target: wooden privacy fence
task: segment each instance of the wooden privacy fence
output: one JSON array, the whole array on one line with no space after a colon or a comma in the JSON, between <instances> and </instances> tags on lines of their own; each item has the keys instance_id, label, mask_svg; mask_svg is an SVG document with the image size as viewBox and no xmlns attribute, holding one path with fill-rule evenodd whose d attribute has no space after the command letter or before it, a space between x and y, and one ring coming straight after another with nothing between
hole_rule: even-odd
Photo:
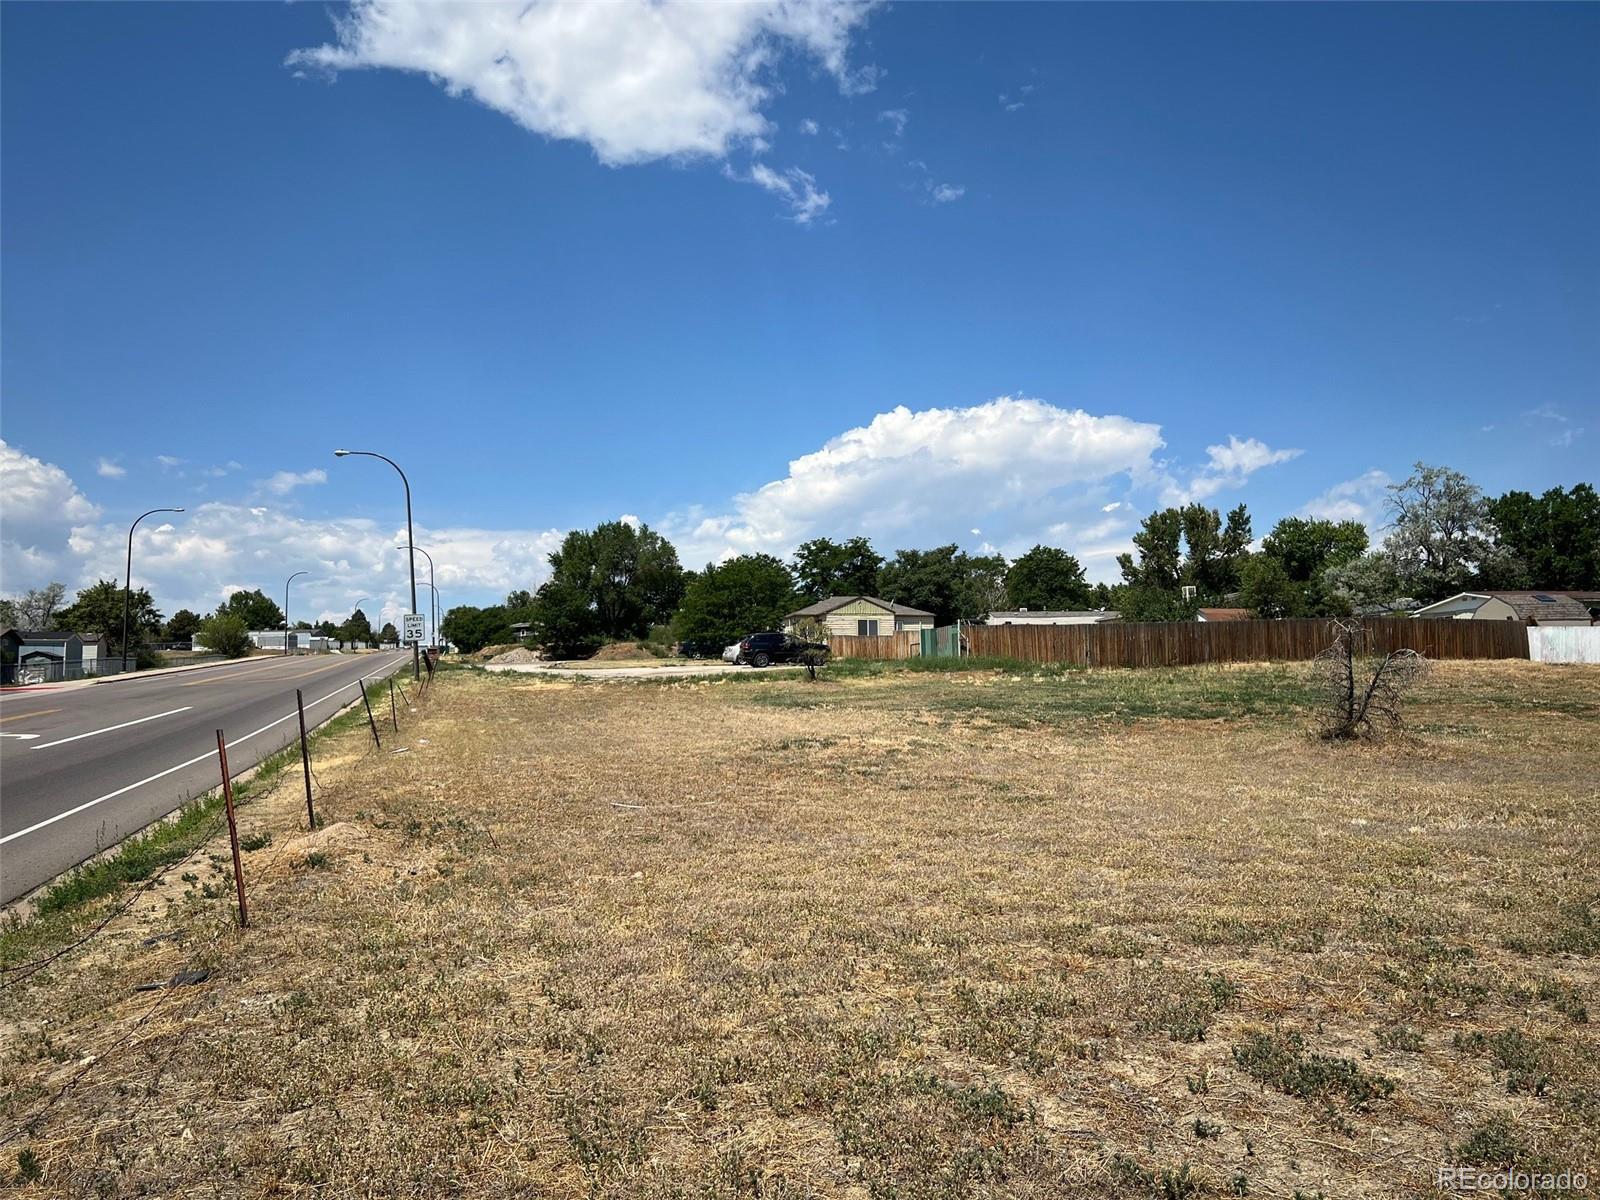
<instances>
[{"instance_id":1,"label":"wooden privacy fence","mask_svg":"<svg viewBox=\"0 0 1600 1200\"><path fill-rule=\"evenodd\" d=\"M830 636L828 640L831 655L836 658L873 659L904 659L919 655L921 647L919 631L909 631L881 636Z\"/></svg>"},{"instance_id":2,"label":"wooden privacy fence","mask_svg":"<svg viewBox=\"0 0 1600 1200\"><path fill-rule=\"evenodd\" d=\"M1221 622L1116 623L1062 626L963 626L970 656L1008 658L1031 662L1134 667L1313 659L1333 642L1333 634L1326 618ZM1518 622L1393 618L1363 618L1367 653L1382 654L1409 648L1435 659L1528 658L1528 630ZM834 639L838 641L885 641L889 639ZM866 657L836 650L840 656Z\"/></svg>"}]
</instances>

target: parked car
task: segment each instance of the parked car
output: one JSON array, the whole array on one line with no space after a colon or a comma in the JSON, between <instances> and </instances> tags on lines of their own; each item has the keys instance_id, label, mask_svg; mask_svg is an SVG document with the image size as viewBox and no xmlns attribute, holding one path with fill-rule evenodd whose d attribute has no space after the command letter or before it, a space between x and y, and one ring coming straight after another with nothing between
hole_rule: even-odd
<instances>
[{"instance_id":1,"label":"parked car","mask_svg":"<svg viewBox=\"0 0 1600 1200\"><path fill-rule=\"evenodd\" d=\"M736 662L762 667L777 663L798 661L802 653L808 651L819 651L824 658L829 652L829 647L821 643L809 642L789 634L777 632L762 632L749 635L739 643Z\"/></svg>"},{"instance_id":2,"label":"parked car","mask_svg":"<svg viewBox=\"0 0 1600 1200\"><path fill-rule=\"evenodd\" d=\"M703 658L714 658L724 653L724 647L720 642L710 639L685 639L678 644L677 651L681 656L694 659Z\"/></svg>"},{"instance_id":3,"label":"parked car","mask_svg":"<svg viewBox=\"0 0 1600 1200\"><path fill-rule=\"evenodd\" d=\"M740 643L735 642L724 649L722 653L722 659L727 662L732 663L737 663L740 652Z\"/></svg>"}]
</instances>

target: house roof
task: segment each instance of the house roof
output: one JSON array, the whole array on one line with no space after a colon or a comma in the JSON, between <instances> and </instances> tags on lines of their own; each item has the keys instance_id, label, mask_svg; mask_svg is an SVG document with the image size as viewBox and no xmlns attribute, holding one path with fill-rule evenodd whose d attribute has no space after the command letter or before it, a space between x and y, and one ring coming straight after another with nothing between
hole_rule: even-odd
<instances>
[{"instance_id":1,"label":"house roof","mask_svg":"<svg viewBox=\"0 0 1600 1200\"><path fill-rule=\"evenodd\" d=\"M848 596L833 596L791 612L785 619L810 616L823 616L855 601L865 601L883 608L896 616L917 617L935 617L932 612L890 602L869 595L850 595Z\"/></svg>"},{"instance_id":2,"label":"house roof","mask_svg":"<svg viewBox=\"0 0 1600 1200\"><path fill-rule=\"evenodd\" d=\"M1197 611L1208 622L1215 622L1249 620L1253 618L1252 610L1244 608L1201 608Z\"/></svg>"},{"instance_id":3,"label":"house roof","mask_svg":"<svg viewBox=\"0 0 1600 1200\"><path fill-rule=\"evenodd\" d=\"M1572 593L1556 591L1502 591L1477 593L1462 592L1416 610L1413 616L1423 616L1436 609L1464 600L1477 600L1479 604L1471 606L1474 610L1492 598L1508 604L1522 621L1586 621L1590 619L1589 605Z\"/></svg>"},{"instance_id":4,"label":"house roof","mask_svg":"<svg viewBox=\"0 0 1600 1200\"><path fill-rule=\"evenodd\" d=\"M82 636L69 631L21 631L16 632L25 642L64 642L74 637L78 637L82 640Z\"/></svg>"}]
</instances>

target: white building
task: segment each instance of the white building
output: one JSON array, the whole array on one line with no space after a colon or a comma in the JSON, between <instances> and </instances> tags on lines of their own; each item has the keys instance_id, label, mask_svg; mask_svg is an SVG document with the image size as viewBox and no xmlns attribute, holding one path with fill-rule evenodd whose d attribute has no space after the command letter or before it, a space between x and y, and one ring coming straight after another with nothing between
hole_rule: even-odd
<instances>
[{"instance_id":1,"label":"white building","mask_svg":"<svg viewBox=\"0 0 1600 1200\"><path fill-rule=\"evenodd\" d=\"M1006 625L1065 625L1096 624L1120 621L1120 613L1113 610L1035 610L1022 609L1011 611L996 611L988 614L986 622L989 626Z\"/></svg>"}]
</instances>

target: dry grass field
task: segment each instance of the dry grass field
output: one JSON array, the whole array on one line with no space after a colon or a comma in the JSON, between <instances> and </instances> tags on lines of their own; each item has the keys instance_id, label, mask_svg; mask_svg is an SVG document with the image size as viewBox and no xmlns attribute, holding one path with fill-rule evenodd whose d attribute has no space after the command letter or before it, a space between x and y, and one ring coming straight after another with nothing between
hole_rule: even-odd
<instances>
[{"instance_id":1,"label":"dry grass field","mask_svg":"<svg viewBox=\"0 0 1600 1200\"><path fill-rule=\"evenodd\" d=\"M800 1197L1334 1197L1432 1194L1441 1162L1600 1174L1600 819L1600 691L1594 669L1441 662L1413 698L1408 743L1330 746L1313 739L1309 671L1288 665L1135 672L845 672L812 685L797 677L631 684L449 673L381 754L347 731L319 747L324 829L304 836L297 775L243 809L253 928L232 930L218 841L86 945L0 993L0 1176L22 1183L18 1195ZM198 986L136 992L186 966L212 972Z\"/></svg>"}]
</instances>

